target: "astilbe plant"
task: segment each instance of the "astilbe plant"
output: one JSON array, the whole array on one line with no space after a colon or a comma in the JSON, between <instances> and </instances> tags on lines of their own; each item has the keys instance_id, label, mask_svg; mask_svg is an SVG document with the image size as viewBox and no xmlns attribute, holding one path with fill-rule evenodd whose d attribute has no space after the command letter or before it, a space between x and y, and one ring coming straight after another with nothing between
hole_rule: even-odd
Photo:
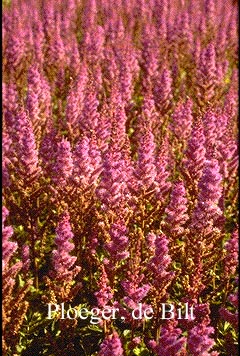
<instances>
[{"instance_id":1,"label":"astilbe plant","mask_svg":"<svg viewBox=\"0 0 240 356\"><path fill-rule=\"evenodd\" d=\"M112 334L106 337L100 346L100 350L98 354L98 356L122 356L124 353L121 343L121 341L116 331L115 330Z\"/></svg>"},{"instance_id":2,"label":"astilbe plant","mask_svg":"<svg viewBox=\"0 0 240 356\"><path fill-rule=\"evenodd\" d=\"M2 311L3 315L2 336L3 347L2 350L4 355L8 355L8 352L16 353L16 346L18 345L19 335L19 331L21 328L26 314L29 307L29 302L25 299L32 282L30 278L23 286L19 286L19 280L15 279L20 275L23 264L20 260L16 261L15 258L16 252L18 248L18 244L10 240L13 234L13 227L5 225L9 212L4 205L2 209L2 270L3 290Z\"/></svg>"},{"instance_id":3,"label":"astilbe plant","mask_svg":"<svg viewBox=\"0 0 240 356\"><path fill-rule=\"evenodd\" d=\"M67 211L61 215L56 231L56 235L55 242L57 246L57 249L52 251L52 268L49 273L49 278L47 275L45 278L47 286L48 285L50 296L50 300L58 301L71 300L80 287L79 283L75 285L75 287L71 288L74 283L74 279L80 271L82 267L75 265L75 263L77 258L69 253L74 249L74 244L70 241L73 237L70 224L70 218Z\"/></svg>"},{"instance_id":4,"label":"astilbe plant","mask_svg":"<svg viewBox=\"0 0 240 356\"><path fill-rule=\"evenodd\" d=\"M184 349L185 347L186 339L185 337L181 337L181 329L176 327L177 326L170 322L168 324L162 327L160 337L158 341L150 340L149 343L150 348L154 351L156 355L172 356L175 355L185 355Z\"/></svg>"}]
</instances>

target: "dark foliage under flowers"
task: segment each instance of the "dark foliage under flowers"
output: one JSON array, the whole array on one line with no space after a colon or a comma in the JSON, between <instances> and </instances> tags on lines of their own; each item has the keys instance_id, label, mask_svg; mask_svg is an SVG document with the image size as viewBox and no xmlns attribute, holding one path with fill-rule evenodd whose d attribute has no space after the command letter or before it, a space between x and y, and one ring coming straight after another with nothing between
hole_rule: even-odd
<instances>
[{"instance_id":1,"label":"dark foliage under flowers","mask_svg":"<svg viewBox=\"0 0 240 356\"><path fill-rule=\"evenodd\" d=\"M3 206L3 257L3 355L9 355L138 356L233 356L237 355L238 300L237 296L238 246L237 234L238 158L237 136L238 82L238 5L234 1L194 0L177 1L163 0L11 0L3 2L3 177L2 184ZM104 320L97 324L91 324L88 319L47 319L47 303L62 303L77 308L119 308L119 317L114 320ZM165 302L194 305L196 320L161 320L160 305ZM150 320L134 320L130 313L141 302L144 311L151 306L155 313Z\"/></svg>"}]
</instances>

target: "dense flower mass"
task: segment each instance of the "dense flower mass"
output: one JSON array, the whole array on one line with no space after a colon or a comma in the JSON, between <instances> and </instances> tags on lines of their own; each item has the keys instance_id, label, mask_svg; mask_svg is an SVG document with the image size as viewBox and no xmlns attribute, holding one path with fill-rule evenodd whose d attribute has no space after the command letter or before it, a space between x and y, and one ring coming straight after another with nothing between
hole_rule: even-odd
<instances>
[{"instance_id":1,"label":"dense flower mass","mask_svg":"<svg viewBox=\"0 0 240 356\"><path fill-rule=\"evenodd\" d=\"M219 355L235 356L237 352L237 287L238 255L237 251L238 145L237 110L238 106L238 5L236 1L202 0L4 0L2 22L3 77L2 194L4 203L3 214L3 351L3 355L54 355L119 356L142 355L190 356ZM175 305L172 320L161 317L163 303ZM186 302L194 308L196 318L192 320L182 317L189 312ZM180 313L179 308L183 303L186 310ZM52 317L45 318L52 309Z\"/></svg>"}]
</instances>

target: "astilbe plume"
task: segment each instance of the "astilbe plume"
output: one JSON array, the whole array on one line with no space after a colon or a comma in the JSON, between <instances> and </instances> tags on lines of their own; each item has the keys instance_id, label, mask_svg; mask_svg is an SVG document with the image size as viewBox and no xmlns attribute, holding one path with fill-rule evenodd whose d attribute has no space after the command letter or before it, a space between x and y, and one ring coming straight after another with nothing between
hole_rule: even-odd
<instances>
[{"instance_id":1,"label":"astilbe plume","mask_svg":"<svg viewBox=\"0 0 240 356\"><path fill-rule=\"evenodd\" d=\"M229 90L224 99L224 112L228 117L231 120L237 115L238 111L238 97L236 91L233 87L233 82L230 83L232 84ZM232 75L233 79L235 75L235 72L233 72Z\"/></svg>"},{"instance_id":2,"label":"astilbe plume","mask_svg":"<svg viewBox=\"0 0 240 356\"><path fill-rule=\"evenodd\" d=\"M89 154L90 146L90 140L88 136L84 135L77 143L75 148L73 152L73 169L72 176L75 182L85 187L89 185L91 174L93 170L92 166L91 165L91 159Z\"/></svg>"},{"instance_id":3,"label":"astilbe plume","mask_svg":"<svg viewBox=\"0 0 240 356\"><path fill-rule=\"evenodd\" d=\"M105 154L103 158L103 162L101 178L100 182L96 190L96 193L102 203L102 208L105 210L113 210L121 204L121 206L124 205L125 197L125 192L127 191L127 187L125 179L125 175L121 168L122 160L121 152L111 145L108 150Z\"/></svg>"},{"instance_id":4,"label":"astilbe plume","mask_svg":"<svg viewBox=\"0 0 240 356\"><path fill-rule=\"evenodd\" d=\"M123 350L121 341L117 332L116 331L112 331L114 332L110 335L106 336L104 340L101 344L100 346L100 350L98 354L98 356L123 356L124 354L124 350Z\"/></svg>"},{"instance_id":5,"label":"astilbe plume","mask_svg":"<svg viewBox=\"0 0 240 356\"><path fill-rule=\"evenodd\" d=\"M187 343L188 349L191 355L195 356L202 355L202 356L219 355L217 352L209 352L214 345L215 343L213 338L211 337L214 333L214 328L212 327L200 324L191 329L188 336L188 341Z\"/></svg>"},{"instance_id":6,"label":"astilbe plume","mask_svg":"<svg viewBox=\"0 0 240 356\"><path fill-rule=\"evenodd\" d=\"M185 157L183 160L183 165L193 182L198 183L198 181L201 177L205 161L206 150L205 145L205 138L203 130L203 126L201 121L197 121L194 125L192 129L191 135L188 141L187 147L185 153Z\"/></svg>"},{"instance_id":7,"label":"astilbe plume","mask_svg":"<svg viewBox=\"0 0 240 356\"><path fill-rule=\"evenodd\" d=\"M71 55L69 61L69 66L70 72L73 77L77 77L77 74L78 76L80 70L81 64L80 54L77 41L76 40L74 36L69 44L70 50Z\"/></svg>"},{"instance_id":8,"label":"astilbe plume","mask_svg":"<svg viewBox=\"0 0 240 356\"><path fill-rule=\"evenodd\" d=\"M90 136L89 154L91 161L92 172L91 174L90 185L92 184L95 186L99 183L100 175L102 171L102 161L103 161L100 149L97 141L97 137L95 133L93 132Z\"/></svg>"},{"instance_id":9,"label":"astilbe plume","mask_svg":"<svg viewBox=\"0 0 240 356\"><path fill-rule=\"evenodd\" d=\"M167 19L168 11L168 1L166 0L161 0L163 1L157 0L156 0L154 6L154 15L156 19L157 27L157 32L159 37L162 41L166 40L167 36L167 27L168 23Z\"/></svg>"},{"instance_id":10,"label":"astilbe plume","mask_svg":"<svg viewBox=\"0 0 240 356\"><path fill-rule=\"evenodd\" d=\"M204 115L202 119L204 131L205 138L206 158L210 159L214 153L216 149L216 147L217 141L221 138L218 136L217 123L217 117L216 113L212 110L210 108Z\"/></svg>"},{"instance_id":11,"label":"astilbe plume","mask_svg":"<svg viewBox=\"0 0 240 356\"><path fill-rule=\"evenodd\" d=\"M67 211L61 217L56 230L56 235L55 242L57 246L57 250L52 250L52 256L53 274L56 278L56 279L68 282L73 279L74 276L80 271L80 267L78 266L73 267L75 263L77 258L74 256L70 255L70 253L74 248L74 244L69 241L73 238L73 234L71 230L70 221L70 217Z\"/></svg>"},{"instance_id":12,"label":"astilbe plume","mask_svg":"<svg viewBox=\"0 0 240 356\"><path fill-rule=\"evenodd\" d=\"M109 111L109 107L107 101L105 100L102 106L100 113L100 124L97 129L98 143L99 148L103 155L107 150L108 146L110 139L112 123L109 119L111 108Z\"/></svg>"},{"instance_id":13,"label":"astilbe plume","mask_svg":"<svg viewBox=\"0 0 240 356\"><path fill-rule=\"evenodd\" d=\"M214 327L210 326L209 325L211 321L210 316L210 308L208 303L199 304L195 299L191 300L187 298L183 302L187 302L191 305L194 305L194 320L189 319L181 320L181 324L188 330L187 345L187 355L190 354L196 356L200 355L205 356L203 355L210 356L216 356L220 354L215 351L211 351L211 349L215 344L214 338L213 338L215 331Z\"/></svg>"},{"instance_id":14,"label":"astilbe plume","mask_svg":"<svg viewBox=\"0 0 240 356\"><path fill-rule=\"evenodd\" d=\"M143 188L146 191L152 188L155 180L156 175L155 158L155 147L154 136L151 129L149 123L143 123L143 128L145 128L145 131L142 130L139 138L138 159L137 161L136 176L139 182L139 187L142 191Z\"/></svg>"},{"instance_id":15,"label":"astilbe plume","mask_svg":"<svg viewBox=\"0 0 240 356\"><path fill-rule=\"evenodd\" d=\"M11 162L11 145L12 141L10 138L8 133L7 132L3 132L2 139L3 143L2 141L2 186L5 187L9 186L10 184L9 166Z\"/></svg>"},{"instance_id":16,"label":"astilbe plume","mask_svg":"<svg viewBox=\"0 0 240 356\"><path fill-rule=\"evenodd\" d=\"M158 114L156 109L154 100L152 95L150 94L148 95L146 95L143 101L142 108L142 113L140 119L139 117L140 124L139 122L140 129L145 130L144 124L145 126L145 124L152 128L152 132L154 133L154 129L158 126L159 122L159 119ZM143 126L142 128L140 127Z\"/></svg>"},{"instance_id":17,"label":"astilbe plume","mask_svg":"<svg viewBox=\"0 0 240 356\"><path fill-rule=\"evenodd\" d=\"M68 140L64 138L62 138L62 140L57 144L57 148L56 161L53 167L53 175L52 179L55 184L60 187L63 187L68 181L72 173L73 165L72 155L71 148L70 144Z\"/></svg>"},{"instance_id":18,"label":"astilbe plume","mask_svg":"<svg viewBox=\"0 0 240 356\"><path fill-rule=\"evenodd\" d=\"M171 264L171 258L169 254L169 247L168 249L169 240L164 234L156 235L152 234L152 240L154 237L154 255L149 261L147 265L147 269L149 270L153 277L152 284L158 288L161 284L162 286L160 293L167 289L168 285L171 283L174 273L168 270ZM148 239L149 241L149 234Z\"/></svg>"},{"instance_id":19,"label":"astilbe plume","mask_svg":"<svg viewBox=\"0 0 240 356\"><path fill-rule=\"evenodd\" d=\"M22 261L14 262L14 256L18 248L18 244L16 242L12 242L10 239L13 234L13 228L10 226L5 226L5 221L9 214L8 210L4 205L2 208L2 276L3 286L2 293L3 291L2 310L3 315L2 332L2 338L3 346L2 350L7 356L7 351L11 351L14 352L19 338L19 332L25 317L29 304L25 299L26 294L32 282L30 278L21 288L16 282L16 277L21 270L23 265Z\"/></svg>"},{"instance_id":20,"label":"astilbe plume","mask_svg":"<svg viewBox=\"0 0 240 356\"><path fill-rule=\"evenodd\" d=\"M159 356L175 356L180 355L180 353L184 351L185 347L186 339L185 337L181 336L182 331L181 329L176 327L173 323L169 322L161 328L161 332L160 337L158 342L150 339L149 344L150 348Z\"/></svg>"},{"instance_id":21,"label":"astilbe plume","mask_svg":"<svg viewBox=\"0 0 240 356\"><path fill-rule=\"evenodd\" d=\"M125 280L121 282L122 288L123 286L125 296L123 297L123 301L129 310L133 310L137 308L138 307L140 302L142 303L142 311L146 310L146 309L150 306L145 303L143 303L142 302L149 292L151 287L149 283L146 283L142 284L143 281L145 276L136 271L134 275L133 273L128 273L128 279ZM119 308L119 312L124 316L127 321L133 323L133 320L131 320L131 315L127 309L123 308L121 304L117 302L113 303Z\"/></svg>"},{"instance_id":22,"label":"astilbe plume","mask_svg":"<svg viewBox=\"0 0 240 356\"><path fill-rule=\"evenodd\" d=\"M29 118L24 109L20 109L16 117L15 130L11 132L12 140L14 143L15 154L14 163L14 167L17 173L26 185L29 181L33 181L32 182L38 178L41 172L41 167L39 166L38 155L38 151L36 147L36 143L32 125ZM16 137L18 137L17 142Z\"/></svg>"},{"instance_id":23,"label":"astilbe plume","mask_svg":"<svg viewBox=\"0 0 240 356\"><path fill-rule=\"evenodd\" d=\"M45 36L44 31L43 24L39 15L39 13L32 8L32 12L34 17L34 21L32 25L33 40L34 56L37 64L38 62L41 67L43 65L44 61L44 52Z\"/></svg>"},{"instance_id":24,"label":"astilbe plume","mask_svg":"<svg viewBox=\"0 0 240 356\"><path fill-rule=\"evenodd\" d=\"M190 18L189 9L184 11L183 10L179 27L180 28L179 33L179 41L184 44L185 48L189 51L191 48L193 44L193 35L191 31L190 24Z\"/></svg>"},{"instance_id":25,"label":"astilbe plume","mask_svg":"<svg viewBox=\"0 0 240 356\"><path fill-rule=\"evenodd\" d=\"M152 89L153 83L153 78L155 77L158 67L157 45L155 43L153 34L154 32L154 27L152 26L148 23L147 22L144 26L142 33L142 66L144 74L143 81L143 87L146 91L151 93L153 88Z\"/></svg>"},{"instance_id":26,"label":"astilbe plume","mask_svg":"<svg viewBox=\"0 0 240 356\"><path fill-rule=\"evenodd\" d=\"M10 74L12 76L16 75L16 70L17 72L24 61L25 53L25 43L23 38L21 29L19 24L14 26L14 28L10 31L9 31L6 42L6 47L5 52L7 63L7 67Z\"/></svg>"},{"instance_id":27,"label":"astilbe plume","mask_svg":"<svg viewBox=\"0 0 240 356\"><path fill-rule=\"evenodd\" d=\"M228 117L226 113L224 113L224 110L216 110L216 128L217 136L218 140L220 140L224 137L227 132L229 121Z\"/></svg>"},{"instance_id":28,"label":"astilbe plume","mask_svg":"<svg viewBox=\"0 0 240 356\"><path fill-rule=\"evenodd\" d=\"M169 203L165 211L166 215L166 219L165 219L167 231L171 235L180 236L184 231L184 225L188 220L189 218L187 213L188 209L187 205L188 201L186 195L186 191L183 182L179 181L174 184L171 194Z\"/></svg>"},{"instance_id":29,"label":"astilbe plume","mask_svg":"<svg viewBox=\"0 0 240 356\"><path fill-rule=\"evenodd\" d=\"M162 203L164 202L167 195L171 187L171 183L169 180L171 172L170 173L169 166L168 147L169 147L167 142L164 142L159 150L159 151L156 156L156 162L155 160L156 170L156 176L155 180L156 184L156 196L158 200Z\"/></svg>"},{"instance_id":30,"label":"astilbe plume","mask_svg":"<svg viewBox=\"0 0 240 356\"><path fill-rule=\"evenodd\" d=\"M170 107L172 98L172 82L171 73L169 69L165 68L162 71L161 75L156 79L156 83L154 89L154 97L156 105L159 110L162 114L166 113Z\"/></svg>"},{"instance_id":31,"label":"astilbe plume","mask_svg":"<svg viewBox=\"0 0 240 356\"><path fill-rule=\"evenodd\" d=\"M190 137L192 123L193 119L192 114L192 106L193 104L191 99L188 99L187 101L183 103L179 103L176 107L173 114L171 126L170 127L176 137L184 143L184 140L188 139L189 135Z\"/></svg>"},{"instance_id":32,"label":"astilbe plume","mask_svg":"<svg viewBox=\"0 0 240 356\"><path fill-rule=\"evenodd\" d=\"M8 218L9 212L7 208L3 206L2 209L2 235L3 233L2 240L2 246L3 250L2 257L3 270L7 269L9 262L17 248L18 248L18 244L16 242L12 242L9 240L13 234L13 228L10 226L4 226L7 216ZM21 261L17 263L19 270L21 267Z\"/></svg>"},{"instance_id":33,"label":"astilbe plume","mask_svg":"<svg viewBox=\"0 0 240 356\"><path fill-rule=\"evenodd\" d=\"M193 230L200 231L206 230L207 231L215 225L218 219L222 216L222 212L218 204L222 194L222 178L219 172L219 167L218 163L216 159L206 160L202 176L198 184L199 190L198 201L196 206L194 209L192 216L191 226Z\"/></svg>"},{"instance_id":34,"label":"astilbe plume","mask_svg":"<svg viewBox=\"0 0 240 356\"><path fill-rule=\"evenodd\" d=\"M44 176L49 178L53 177L54 173L54 165L56 160L58 143L59 142L59 138L57 135L57 131L52 121L50 119L47 124L46 130L40 145L39 150L39 159Z\"/></svg>"},{"instance_id":35,"label":"astilbe plume","mask_svg":"<svg viewBox=\"0 0 240 356\"><path fill-rule=\"evenodd\" d=\"M227 131L219 142L217 148L217 157L219 162L220 168L220 173L222 174L223 178L224 179L234 177L235 174L238 166L236 159L237 155L238 157L238 152L237 145L231 134Z\"/></svg>"},{"instance_id":36,"label":"astilbe plume","mask_svg":"<svg viewBox=\"0 0 240 356\"><path fill-rule=\"evenodd\" d=\"M202 105L206 102L210 102L210 101L215 99L216 93L216 89L215 91L217 79L216 74L217 69L216 66L216 56L215 47L213 43L209 43L207 47L202 49L199 61L196 75L197 81L197 93L199 97L199 104Z\"/></svg>"},{"instance_id":37,"label":"astilbe plume","mask_svg":"<svg viewBox=\"0 0 240 356\"><path fill-rule=\"evenodd\" d=\"M50 34L49 41L49 43L47 47L47 54L46 59L47 57L47 63L49 67L55 70L55 74L57 72L58 68L61 68L65 66L67 55L66 57L65 47L61 34L60 27L58 23L59 19L58 21L52 21L54 29L53 30L54 32Z\"/></svg>"},{"instance_id":38,"label":"astilbe plume","mask_svg":"<svg viewBox=\"0 0 240 356\"><path fill-rule=\"evenodd\" d=\"M212 27L214 24L216 10L215 6L215 2L212 0L205 0L204 3L204 8L206 16L207 24L210 28L210 30L213 30Z\"/></svg>"},{"instance_id":39,"label":"astilbe plume","mask_svg":"<svg viewBox=\"0 0 240 356\"><path fill-rule=\"evenodd\" d=\"M50 116L51 112L51 94L49 85L46 79L41 72L39 65L33 65L29 67L28 74L28 85L26 101L26 108L28 111L29 117L32 123L34 129L34 133L37 134L37 139L41 138L41 137L46 125L46 122Z\"/></svg>"},{"instance_id":40,"label":"astilbe plume","mask_svg":"<svg viewBox=\"0 0 240 356\"><path fill-rule=\"evenodd\" d=\"M108 267L113 268L113 267L116 263L117 262L124 260L128 257L129 257L129 253L127 250L129 244L129 240L127 234L127 229L125 223L119 219L111 225L110 229L109 234L111 238L110 242L106 243L105 243L104 247L108 252L110 256L110 261L109 259Z\"/></svg>"},{"instance_id":41,"label":"astilbe plume","mask_svg":"<svg viewBox=\"0 0 240 356\"><path fill-rule=\"evenodd\" d=\"M97 299L97 303L100 308L102 308L106 306L112 298L113 296L113 292L110 286L109 285L109 281L104 265L102 265L101 268L101 276L99 281L98 282L98 291L94 293L94 294Z\"/></svg>"},{"instance_id":42,"label":"astilbe plume","mask_svg":"<svg viewBox=\"0 0 240 356\"><path fill-rule=\"evenodd\" d=\"M129 45L125 44L118 57L119 70L120 90L121 96L126 108L130 104L131 104L132 95L133 91L133 81L134 77L138 74L139 69L137 59L136 61L135 49L134 47Z\"/></svg>"},{"instance_id":43,"label":"astilbe plume","mask_svg":"<svg viewBox=\"0 0 240 356\"><path fill-rule=\"evenodd\" d=\"M15 127L15 118L18 108L19 96L16 85L11 83L7 84L3 83L2 87L3 107L3 116L5 121L6 127L10 133Z\"/></svg>"},{"instance_id":44,"label":"astilbe plume","mask_svg":"<svg viewBox=\"0 0 240 356\"><path fill-rule=\"evenodd\" d=\"M69 90L67 95L66 112L66 125L69 132L71 138L77 136L81 127L85 94L85 90L88 79L87 73L87 69L85 65L81 64L78 69L79 69L78 74L75 79L72 83Z\"/></svg>"},{"instance_id":45,"label":"astilbe plume","mask_svg":"<svg viewBox=\"0 0 240 356\"><path fill-rule=\"evenodd\" d=\"M95 136L91 134L91 137L84 135L78 142L73 153L73 171L72 176L75 182L86 189L88 185L89 186L96 185L100 174L102 169L102 160L101 155L96 142Z\"/></svg>"},{"instance_id":46,"label":"astilbe plume","mask_svg":"<svg viewBox=\"0 0 240 356\"><path fill-rule=\"evenodd\" d=\"M41 83L40 74L37 68L35 67L30 67L28 75L28 88L26 102L26 107L28 111L29 115L30 118L36 133L38 134L38 132L44 124L44 122L41 122L41 115L39 98L41 89Z\"/></svg>"},{"instance_id":47,"label":"astilbe plume","mask_svg":"<svg viewBox=\"0 0 240 356\"><path fill-rule=\"evenodd\" d=\"M93 129L95 132L99 123L99 116L98 108L99 102L97 98L97 93L95 89L95 87L91 79L87 86L84 98L83 105L83 111L79 118L79 122L81 126L82 129L87 132L91 132Z\"/></svg>"},{"instance_id":48,"label":"astilbe plume","mask_svg":"<svg viewBox=\"0 0 240 356\"><path fill-rule=\"evenodd\" d=\"M227 254L225 258L224 259L224 274L229 277L235 274L238 264L238 230L235 230L231 235L230 239L226 242L225 247Z\"/></svg>"},{"instance_id":49,"label":"astilbe plume","mask_svg":"<svg viewBox=\"0 0 240 356\"><path fill-rule=\"evenodd\" d=\"M28 245L23 245L22 249L21 253L22 251L22 255L23 271L25 272L29 271L30 266L31 262L30 255L30 250Z\"/></svg>"},{"instance_id":50,"label":"astilbe plume","mask_svg":"<svg viewBox=\"0 0 240 356\"><path fill-rule=\"evenodd\" d=\"M33 178L37 178L41 172L41 169L39 165L38 156L38 151L36 147L36 143L32 128L30 123L29 121L23 132L23 137L20 144L21 144L21 148L19 153L20 155L20 163L22 166L21 171L22 176L27 177L28 177L32 180ZM23 173L22 169L25 169Z\"/></svg>"},{"instance_id":51,"label":"astilbe plume","mask_svg":"<svg viewBox=\"0 0 240 356\"><path fill-rule=\"evenodd\" d=\"M114 85L111 92L111 110L112 119L111 121L112 125L111 136L111 140L114 141L115 145L119 145L120 149L123 145L126 139L126 129L127 117L126 112L124 107L124 103L121 97L119 85Z\"/></svg>"}]
</instances>

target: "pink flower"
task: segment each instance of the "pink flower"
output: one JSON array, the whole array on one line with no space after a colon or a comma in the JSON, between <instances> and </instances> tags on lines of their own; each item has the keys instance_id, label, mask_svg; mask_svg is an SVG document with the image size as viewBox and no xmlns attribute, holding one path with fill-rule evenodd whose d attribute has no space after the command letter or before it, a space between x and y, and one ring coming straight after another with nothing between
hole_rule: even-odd
<instances>
[{"instance_id":1,"label":"pink flower","mask_svg":"<svg viewBox=\"0 0 240 356\"><path fill-rule=\"evenodd\" d=\"M197 205L193 211L192 217L192 221L191 225L194 230L201 231L204 229L208 229L217 223L218 219L222 216L222 212L218 204L222 194L222 178L219 172L219 168L218 161L214 159L210 160L206 160L202 176L198 184L199 189L199 193Z\"/></svg>"},{"instance_id":2,"label":"pink flower","mask_svg":"<svg viewBox=\"0 0 240 356\"><path fill-rule=\"evenodd\" d=\"M189 218L187 212L188 208L187 205L188 201L186 197L186 193L185 188L183 182L179 181L180 182L175 183L170 197L170 201L165 211L167 215L166 218L167 227L170 234L172 233L178 235L182 235L180 234L184 232L184 224L186 223Z\"/></svg>"},{"instance_id":3,"label":"pink flower","mask_svg":"<svg viewBox=\"0 0 240 356\"><path fill-rule=\"evenodd\" d=\"M159 341L157 342L153 340L149 341L149 345L152 350L159 356L175 356L179 355L183 350L184 352L185 346L186 338L181 336L182 330L169 323L167 325L162 327Z\"/></svg>"},{"instance_id":4,"label":"pink flower","mask_svg":"<svg viewBox=\"0 0 240 356\"><path fill-rule=\"evenodd\" d=\"M101 344L100 346L100 350L98 354L98 356L123 356L124 352L122 346L122 344L117 332L115 331L110 335L106 336L104 340Z\"/></svg>"},{"instance_id":5,"label":"pink flower","mask_svg":"<svg viewBox=\"0 0 240 356\"><path fill-rule=\"evenodd\" d=\"M76 273L74 272L79 272L81 268L78 266L73 267L77 259L78 258L69 254L75 248L74 244L70 241L73 237L73 235L69 220L71 219L67 211L61 217L56 230L56 235L55 242L57 246L57 249L52 251L52 263L54 271L53 270L50 274L60 280L65 281L71 281Z\"/></svg>"},{"instance_id":6,"label":"pink flower","mask_svg":"<svg viewBox=\"0 0 240 356\"><path fill-rule=\"evenodd\" d=\"M72 173L73 167L73 162L72 157L71 148L70 144L67 139L64 138L63 137L61 141L57 143L57 150L56 161L53 167L53 170L54 174L52 180L59 186L63 186L66 184Z\"/></svg>"}]
</instances>

